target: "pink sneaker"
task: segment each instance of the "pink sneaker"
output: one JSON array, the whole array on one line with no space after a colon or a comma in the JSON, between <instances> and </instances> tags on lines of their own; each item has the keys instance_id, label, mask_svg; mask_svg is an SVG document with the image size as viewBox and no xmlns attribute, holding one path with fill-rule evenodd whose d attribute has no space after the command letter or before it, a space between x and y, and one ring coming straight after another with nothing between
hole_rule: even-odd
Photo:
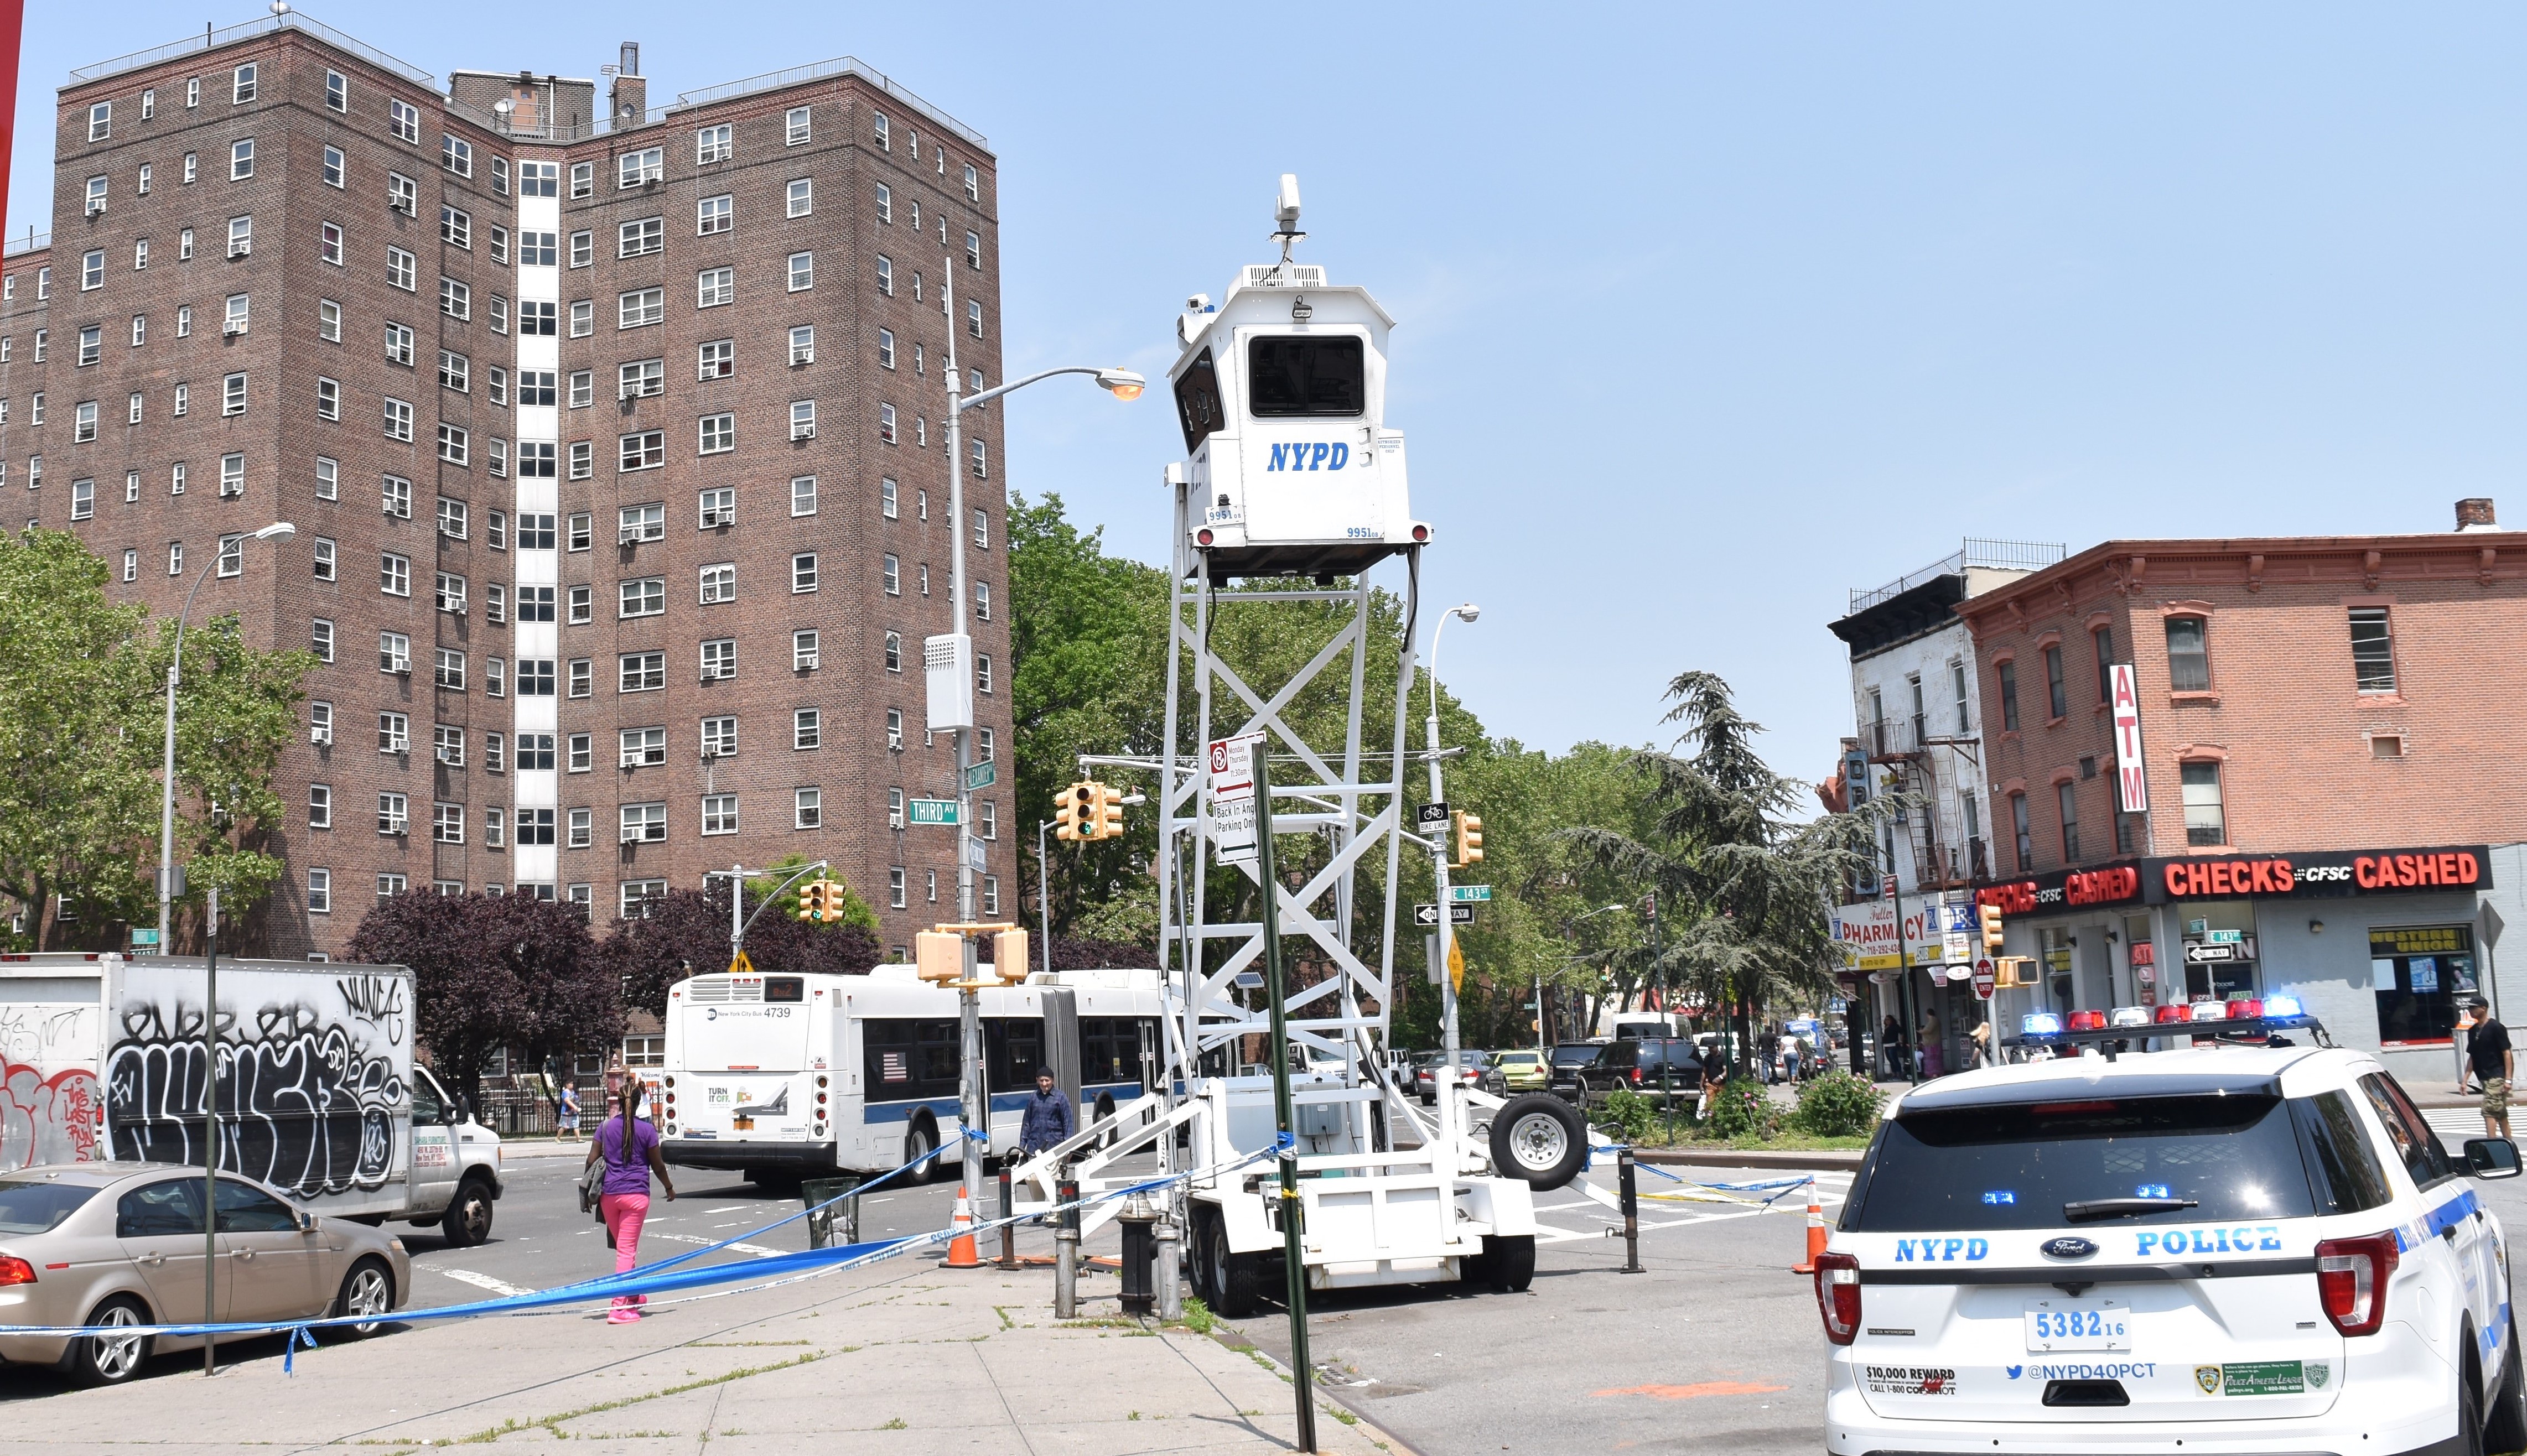
<instances>
[{"instance_id":1,"label":"pink sneaker","mask_svg":"<svg viewBox=\"0 0 2527 1456\"><path fill-rule=\"evenodd\" d=\"M617 1309L610 1313L607 1320L608 1324L624 1325L640 1323L643 1317L637 1310Z\"/></svg>"}]
</instances>

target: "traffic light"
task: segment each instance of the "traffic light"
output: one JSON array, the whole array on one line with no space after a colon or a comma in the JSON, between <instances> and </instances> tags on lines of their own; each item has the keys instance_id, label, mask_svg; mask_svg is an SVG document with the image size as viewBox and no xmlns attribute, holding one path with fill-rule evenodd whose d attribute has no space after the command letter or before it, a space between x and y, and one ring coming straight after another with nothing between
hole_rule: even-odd
<instances>
[{"instance_id":1,"label":"traffic light","mask_svg":"<svg viewBox=\"0 0 2527 1456\"><path fill-rule=\"evenodd\" d=\"M1483 859L1482 844L1482 820L1467 811L1455 811L1452 816L1455 830L1456 852L1450 868L1464 868Z\"/></svg>"},{"instance_id":2,"label":"traffic light","mask_svg":"<svg viewBox=\"0 0 2527 1456\"><path fill-rule=\"evenodd\" d=\"M1121 789L1112 785L1093 781L1086 786L1093 790L1091 813L1093 830L1082 837L1100 840L1119 836L1124 832Z\"/></svg>"},{"instance_id":3,"label":"traffic light","mask_svg":"<svg viewBox=\"0 0 2527 1456\"><path fill-rule=\"evenodd\" d=\"M917 979L927 981L954 981L962 979L964 937L952 931L924 930L915 934L915 962Z\"/></svg>"},{"instance_id":4,"label":"traffic light","mask_svg":"<svg viewBox=\"0 0 2527 1456\"><path fill-rule=\"evenodd\" d=\"M798 919L810 922L822 922L828 919L832 906L828 891L828 881L819 879L808 880L799 887Z\"/></svg>"},{"instance_id":5,"label":"traffic light","mask_svg":"<svg viewBox=\"0 0 2527 1456\"><path fill-rule=\"evenodd\" d=\"M1998 905L1987 902L1980 902L1977 907L1984 948L1987 951L1997 951L2004 945L2004 932L2002 913Z\"/></svg>"},{"instance_id":6,"label":"traffic light","mask_svg":"<svg viewBox=\"0 0 2527 1456\"><path fill-rule=\"evenodd\" d=\"M1032 968L1029 959L1029 936L1026 930L1014 929L996 932L994 936L994 970L1003 981L1012 983L1024 980Z\"/></svg>"},{"instance_id":7,"label":"traffic light","mask_svg":"<svg viewBox=\"0 0 2527 1456\"><path fill-rule=\"evenodd\" d=\"M1089 831L1093 783L1075 782L1060 792L1057 799L1056 837L1066 842L1095 837Z\"/></svg>"}]
</instances>

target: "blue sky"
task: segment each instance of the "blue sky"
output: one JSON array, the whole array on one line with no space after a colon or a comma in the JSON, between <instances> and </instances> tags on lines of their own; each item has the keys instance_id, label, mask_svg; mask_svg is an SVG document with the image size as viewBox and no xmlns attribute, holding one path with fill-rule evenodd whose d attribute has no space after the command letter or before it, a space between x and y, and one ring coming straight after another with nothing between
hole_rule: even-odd
<instances>
[{"instance_id":1,"label":"blue sky","mask_svg":"<svg viewBox=\"0 0 2527 1456\"><path fill-rule=\"evenodd\" d=\"M990 137L1001 160L1006 350L1011 370L1087 361L1164 372L1176 306L1268 254L1270 190L1281 171L1302 176L1311 236L1299 255L1375 291L1399 321L1388 422L1410 432L1416 512L1442 528L1426 578L1435 603L1475 599L1483 620L1448 632L1445 676L1494 730L1542 747L1654 736L1663 682L1687 667L1727 676L1784 772L1823 778L1851 714L1840 645L1824 630L1847 594L1941 556L1965 534L2084 544L2114 535L2444 530L2455 497L2488 494L2527 525L2520 408L2523 11L2490 5L1207 6L442 4L317 7L309 14L439 75L460 66L593 75L621 39L641 39L653 97L838 55L856 55ZM1013 403L1006 460L1018 489L1058 492L1120 552L1162 560L1168 513L1159 472L1181 448L1163 398L1118 406L1084 383L1043 385ZM19 233L48 211L51 90L73 66L261 13L138 2L97 6L30 5L8 226Z\"/></svg>"}]
</instances>

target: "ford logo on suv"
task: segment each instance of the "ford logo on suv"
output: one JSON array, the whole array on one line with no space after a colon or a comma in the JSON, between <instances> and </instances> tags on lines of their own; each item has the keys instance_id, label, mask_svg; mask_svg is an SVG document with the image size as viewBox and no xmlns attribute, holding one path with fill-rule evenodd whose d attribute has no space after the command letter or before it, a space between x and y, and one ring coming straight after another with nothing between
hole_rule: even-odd
<instances>
[{"instance_id":1,"label":"ford logo on suv","mask_svg":"<svg viewBox=\"0 0 2527 1456\"><path fill-rule=\"evenodd\" d=\"M2063 1236L2050 1239L2041 1245L2041 1252L2048 1257L2063 1259L2078 1259L2089 1257L2097 1252L2099 1245L2086 1238L2074 1236Z\"/></svg>"}]
</instances>

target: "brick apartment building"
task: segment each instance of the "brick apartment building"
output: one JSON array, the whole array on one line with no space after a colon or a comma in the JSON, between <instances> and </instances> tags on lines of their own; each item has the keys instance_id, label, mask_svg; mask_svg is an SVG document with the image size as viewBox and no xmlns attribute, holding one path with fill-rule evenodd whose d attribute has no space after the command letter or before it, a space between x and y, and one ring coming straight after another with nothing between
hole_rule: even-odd
<instances>
[{"instance_id":1,"label":"brick apartment building","mask_svg":"<svg viewBox=\"0 0 2527 1456\"><path fill-rule=\"evenodd\" d=\"M2040 985L1999 995L2005 1031L2032 1006L2066 1011L2272 992L2297 993L2343 1043L2380 1047L2403 1073L2445 1080L2452 1077L2451 1019L2458 999L2480 988L2492 996L2500 927L2526 914L2527 783L2508 767L2527 756L2527 665L2511 647L2527 637L2527 552L2494 527L2491 501L2459 502L2458 529L2445 534L2107 542L1959 603L1981 669L1995 879L1977 892L2004 908L2011 954L2036 957ZM2121 812L2111 668L2133 665L2144 812ZM1977 1019L1970 987L1952 986L1943 1028L1950 1042Z\"/></svg>"},{"instance_id":2,"label":"brick apartment building","mask_svg":"<svg viewBox=\"0 0 2527 1456\"><path fill-rule=\"evenodd\" d=\"M443 93L428 74L293 14L77 71L59 94L54 231L10 253L0 287L0 485L32 525L77 530L112 565L115 588L168 614L210 563L196 620L234 612L257 646L314 648L304 730L281 763L283 888L243 924L246 953L338 955L376 896L433 887L570 898L602 920L730 863L821 856L878 908L891 945L954 908L953 832L903 829L906 795L953 791L953 743L922 733L921 639L949 628L950 531L967 530L983 758L1008 743L1002 436L996 407L968 415L967 521L950 521L942 378L951 342L971 388L1000 382L997 181L985 139L852 61L826 62L649 104L632 45L598 111L597 82L516 72L457 72ZM278 547L235 539L275 520L299 529ZM984 793L976 832L997 840L999 803ZM977 889L997 909L1001 863Z\"/></svg>"}]
</instances>

